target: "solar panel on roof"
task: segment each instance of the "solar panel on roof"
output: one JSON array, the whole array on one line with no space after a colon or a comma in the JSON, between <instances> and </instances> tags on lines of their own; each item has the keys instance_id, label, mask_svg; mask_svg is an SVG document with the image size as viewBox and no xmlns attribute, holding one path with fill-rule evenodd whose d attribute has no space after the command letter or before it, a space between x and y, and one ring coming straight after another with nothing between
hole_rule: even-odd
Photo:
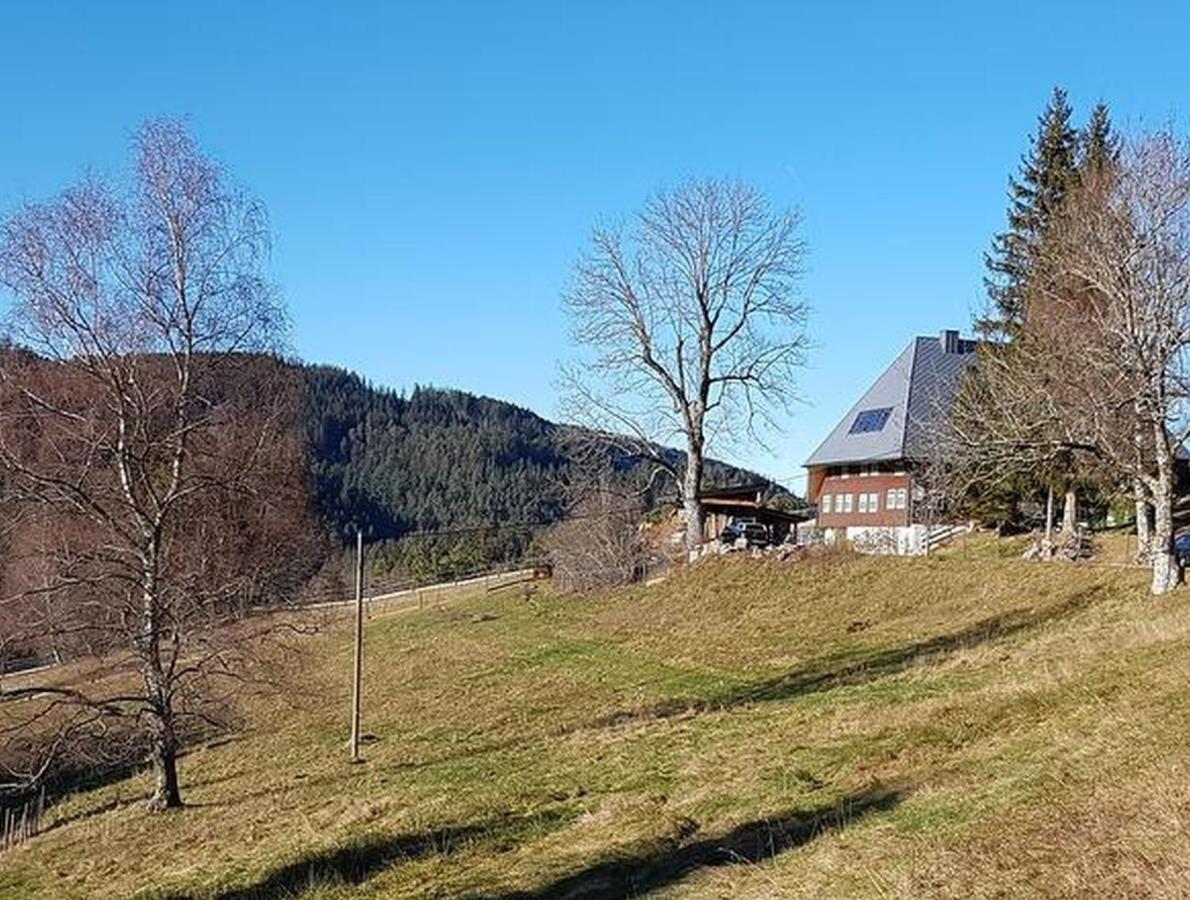
<instances>
[{"instance_id":1,"label":"solar panel on roof","mask_svg":"<svg viewBox=\"0 0 1190 900\"><path fill-rule=\"evenodd\" d=\"M883 429L889 418L892 410L891 406L860 411L856 416L849 430L850 434L877 432Z\"/></svg>"}]
</instances>

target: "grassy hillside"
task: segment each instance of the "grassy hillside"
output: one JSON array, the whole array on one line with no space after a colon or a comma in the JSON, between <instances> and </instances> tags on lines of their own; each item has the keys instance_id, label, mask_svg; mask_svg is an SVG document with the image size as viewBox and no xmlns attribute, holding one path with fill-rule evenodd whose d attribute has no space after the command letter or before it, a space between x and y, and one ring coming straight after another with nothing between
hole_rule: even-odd
<instances>
[{"instance_id":1,"label":"grassy hillside","mask_svg":"<svg viewBox=\"0 0 1190 900\"><path fill-rule=\"evenodd\" d=\"M930 559L824 558L788 564L732 559L711 561L668 582L596 598L477 592L438 608L375 617L368 628L366 764L349 766L343 747L350 650L345 630L310 639L311 661L300 690L248 709L245 730L229 742L195 750L182 764L188 809L159 818L141 810L145 783L137 778L77 796L56 807L54 828L0 858L0 895L7 897L459 897L463 898L1181 896L1190 890L1190 693L1190 593L1155 601L1145 595L1145 573L1121 567L1034 564L999 555L1001 545L977 543Z\"/></svg>"}]
</instances>

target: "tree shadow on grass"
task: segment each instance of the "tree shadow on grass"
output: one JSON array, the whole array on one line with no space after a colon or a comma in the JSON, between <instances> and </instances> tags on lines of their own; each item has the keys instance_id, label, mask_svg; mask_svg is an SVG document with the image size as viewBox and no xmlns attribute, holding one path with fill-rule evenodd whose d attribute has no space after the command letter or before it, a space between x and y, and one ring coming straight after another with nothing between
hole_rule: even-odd
<instances>
[{"instance_id":1,"label":"tree shadow on grass","mask_svg":"<svg viewBox=\"0 0 1190 900\"><path fill-rule=\"evenodd\" d=\"M761 863L783 852L809 843L824 832L836 830L858 819L895 808L903 798L903 791L875 789L843 798L839 803L806 811L792 811L776 817L745 823L724 833L692 841L696 834L682 833L629 855L610 858L593 864L535 890L474 896L472 900L621 900L644 895L676 883L701 870L729 865Z\"/></svg>"},{"instance_id":2,"label":"tree shadow on grass","mask_svg":"<svg viewBox=\"0 0 1190 900\"><path fill-rule=\"evenodd\" d=\"M524 816L505 815L465 825L448 826L426 832L371 836L315 853L274 870L253 884L224 891L216 895L216 900L292 900L310 891L331 886L360 884L387 868L409 861L453 853L470 845L480 845L495 851L511 847L514 842L540 832L556 830L574 819L573 812L555 810ZM191 900L189 895L177 894L165 900Z\"/></svg>"},{"instance_id":3,"label":"tree shadow on grass","mask_svg":"<svg viewBox=\"0 0 1190 900\"><path fill-rule=\"evenodd\" d=\"M1096 586L1079 592L1063 602L1041 608L1021 608L986 618L958 631L889 648L869 650L858 656L815 663L772 678L735 688L715 696L696 698L676 698L633 710L623 710L594 720L592 727L606 727L632 721L673 717L684 714L725 710L756 703L784 700L846 686L865 684L900 673L914 666L979 645L996 641L1072 615L1094 603L1105 590Z\"/></svg>"}]
</instances>

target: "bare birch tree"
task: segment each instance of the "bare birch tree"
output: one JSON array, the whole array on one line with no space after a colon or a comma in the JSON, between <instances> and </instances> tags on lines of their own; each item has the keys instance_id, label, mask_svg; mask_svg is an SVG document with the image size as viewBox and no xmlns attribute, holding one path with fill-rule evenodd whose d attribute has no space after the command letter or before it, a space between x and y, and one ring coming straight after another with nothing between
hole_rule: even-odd
<instances>
[{"instance_id":1,"label":"bare birch tree","mask_svg":"<svg viewBox=\"0 0 1190 900\"><path fill-rule=\"evenodd\" d=\"M596 226L587 251L576 264L573 283L563 299L575 340L587 355L564 370L564 415L628 455L649 459L679 485L686 519L686 545L691 550L701 543L703 523L701 492L707 450L715 443L747 435L755 437L794 396L796 370L804 357L806 307L797 294L805 253L795 212L774 212L759 191L739 183L707 179L655 194L626 228ZM686 453L680 464L663 447L677 442Z\"/></svg>"},{"instance_id":2,"label":"bare birch tree","mask_svg":"<svg viewBox=\"0 0 1190 900\"><path fill-rule=\"evenodd\" d=\"M1139 536L1148 532L1153 594L1165 594L1181 580L1173 543L1173 511L1176 456L1190 432L1190 410L1187 406L1187 351L1190 346L1190 148L1169 130L1129 141L1113 169L1092 174L1071 191L1051 227L1031 289L1028 326L1014 346L990 348L982 360L972 389L963 392L953 420L957 448L952 455L971 480L988 480L1025 469L1042 470L1071 455L1136 500Z\"/></svg>"},{"instance_id":3,"label":"bare birch tree","mask_svg":"<svg viewBox=\"0 0 1190 900\"><path fill-rule=\"evenodd\" d=\"M1061 321L1083 323L1076 329L1049 333L1051 342L1077 342L1078 360L1065 377L1078 388L1081 399L1066 411L1077 416L1069 425L1083 434L1127 481L1141 486L1154 508L1151 539L1152 592L1162 595L1180 581L1180 570L1173 546L1174 460L1190 432L1190 410L1187 406L1187 364L1190 345L1190 147L1170 130L1144 135L1127 146L1116 170L1089 181L1075 193L1057 224L1045 264L1048 275L1043 282L1052 302L1068 311Z\"/></svg>"},{"instance_id":4,"label":"bare birch tree","mask_svg":"<svg viewBox=\"0 0 1190 900\"><path fill-rule=\"evenodd\" d=\"M283 562L267 550L267 538L285 539L267 525L273 517L296 512L282 498L296 494L290 396L255 354L279 348L285 329L285 312L261 271L269 240L262 206L230 183L224 169L202 154L185 128L174 121L152 121L135 137L133 174L126 184L87 179L49 202L25 206L6 223L0 236L0 276L15 296L11 326L12 341L33 353L6 353L0 366L0 478L5 508L47 524L33 546L46 563L36 577L15 585L3 602L54 613L35 620L41 628L87 640L92 649L132 660L137 676L98 686L39 682L4 691L2 698L49 697L48 708L72 728L98 727L110 715L137 722L155 771L154 810L181 805L177 762L185 717L200 716L215 679L234 674L239 647L222 628L274 589Z\"/></svg>"}]
</instances>

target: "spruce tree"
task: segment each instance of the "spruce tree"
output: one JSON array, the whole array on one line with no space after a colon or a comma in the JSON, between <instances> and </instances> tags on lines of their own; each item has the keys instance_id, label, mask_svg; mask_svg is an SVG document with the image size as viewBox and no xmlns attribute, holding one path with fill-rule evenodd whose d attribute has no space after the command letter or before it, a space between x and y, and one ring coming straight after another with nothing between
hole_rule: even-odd
<instances>
[{"instance_id":1,"label":"spruce tree","mask_svg":"<svg viewBox=\"0 0 1190 900\"><path fill-rule=\"evenodd\" d=\"M985 337L1009 341L1018 334L1024 322L1028 282L1049 221L1058 208L1078 166L1079 135L1071 123L1072 108L1062 87L1055 87L1048 105L1038 120L1038 127L1029 151L1022 159L1019 176L1009 178L1008 229L994 237L991 251L984 257L988 273L985 279L990 305L989 315L976 324Z\"/></svg>"},{"instance_id":2,"label":"spruce tree","mask_svg":"<svg viewBox=\"0 0 1190 900\"><path fill-rule=\"evenodd\" d=\"M1079 168L1081 172L1101 172L1112 167L1119 161L1119 141L1112 127L1109 109L1105 103L1099 102L1094 108L1087 125L1080 135L1080 145Z\"/></svg>"}]
</instances>

